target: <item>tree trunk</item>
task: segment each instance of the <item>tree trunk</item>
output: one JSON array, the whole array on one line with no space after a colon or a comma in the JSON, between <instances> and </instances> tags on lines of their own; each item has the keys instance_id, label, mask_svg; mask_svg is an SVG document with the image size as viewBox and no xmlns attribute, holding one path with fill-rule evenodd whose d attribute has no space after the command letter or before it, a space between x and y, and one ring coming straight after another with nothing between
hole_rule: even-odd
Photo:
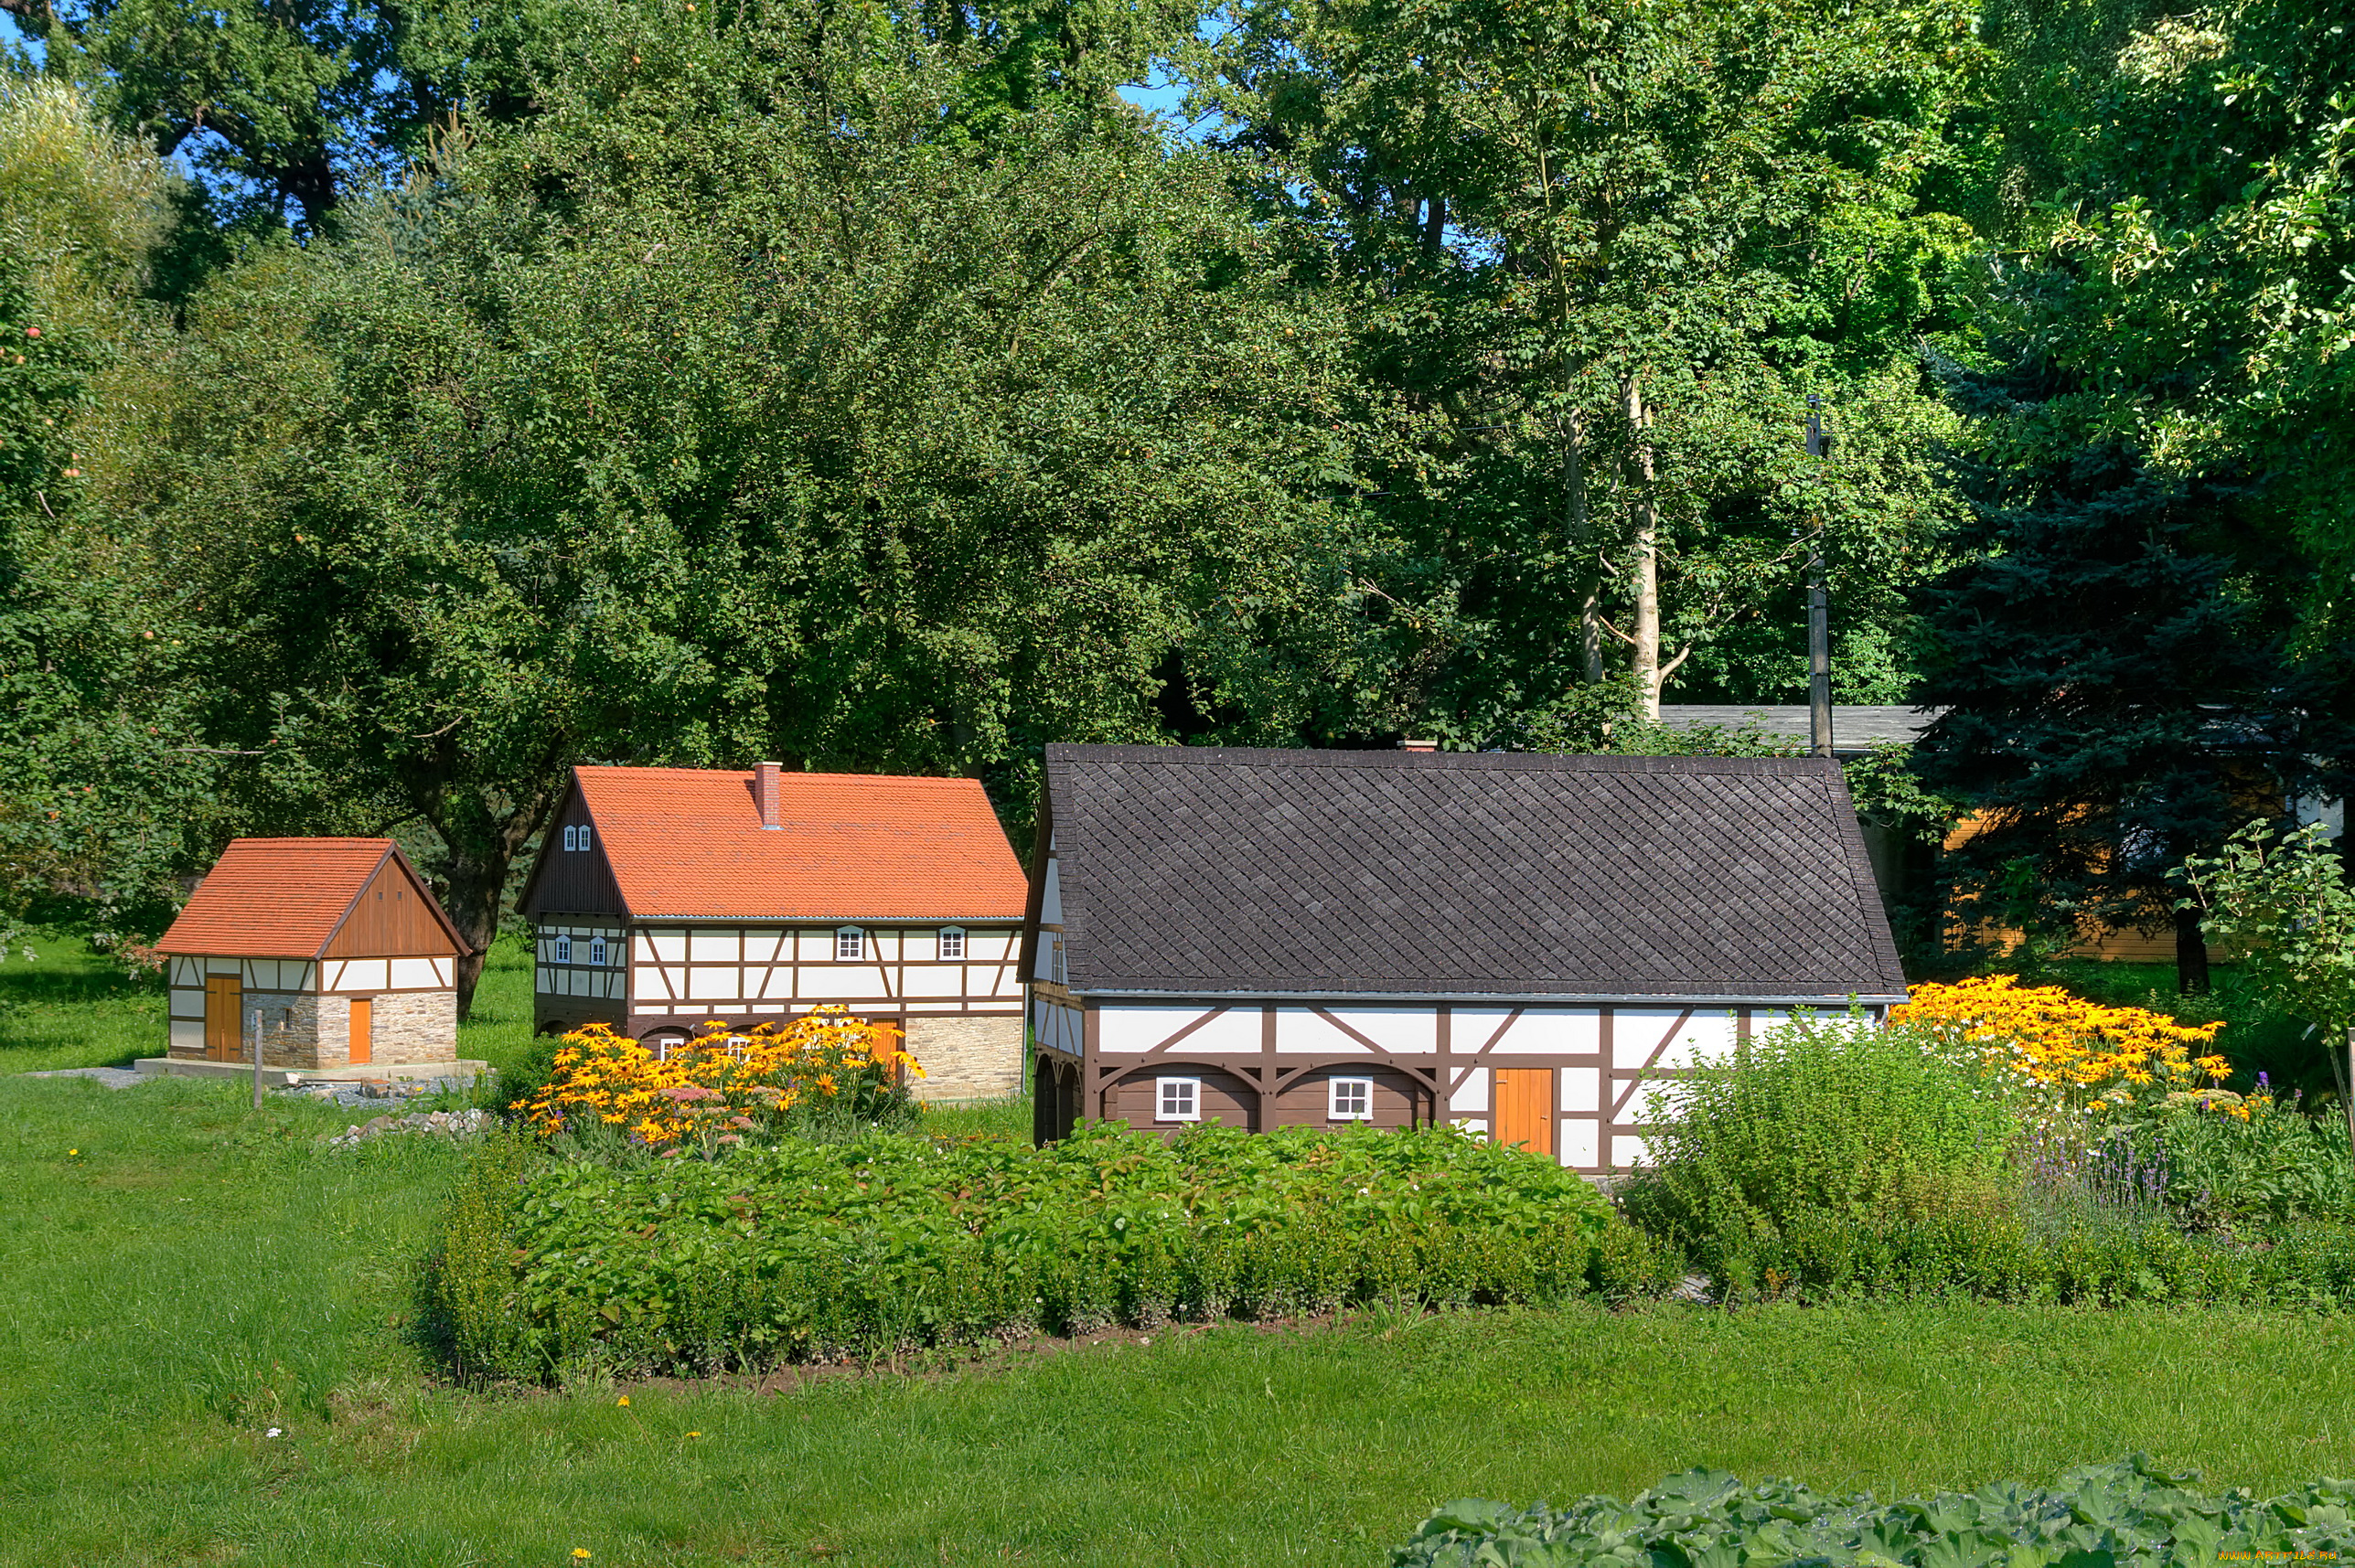
<instances>
[{"instance_id":1,"label":"tree trunk","mask_svg":"<svg viewBox=\"0 0 2355 1568\"><path fill-rule=\"evenodd\" d=\"M456 1015L462 1020L468 1018L487 951L498 933L504 892L516 857L544 825L562 792L552 785L521 797L504 812L495 812L479 793L460 786L434 801L427 816L445 844L441 867L446 885L445 910L470 950L456 964Z\"/></svg>"},{"instance_id":2,"label":"tree trunk","mask_svg":"<svg viewBox=\"0 0 2355 1568\"><path fill-rule=\"evenodd\" d=\"M1655 722L1660 719L1662 680L1660 666L1661 630L1658 591L1657 528L1654 451L1644 432L1650 422L1637 379L1627 382L1625 410L1632 442L1635 558L1633 667L1645 715Z\"/></svg>"},{"instance_id":3,"label":"tree trunk","mask_svg":"<svg viewBox=\"0 0 2355 1568\"><path fill-rule=\"evenodd\" d=\"M2196 909L2179 909L2175 913L2176 937L2176 956L2179 995L2197 995L2208 993L2210 986L2208 952L2201 926L2200 912Z\"/></svg>"},{"instance_id":4,"label":"tree trunk","mask_svg":"<svg viewBox=\"0 0 2355 1568\"><path fill-rule=\"evenodd\" d=\"M1568 536L1579 587L1579 632L1582 677L1589 684L1599 684L1603 677L1600 605L1600 569L1594 559L1583 447L1583 418L1575 405L1566 414L1564 469Z\"/></svg>"},{"instance_id":5,"label":"tree trunk","mask_svg":"<svg viewBox=\"0 0 2355 1568\"><path fill-rule=\"evenodd\" d=\"M2355 1027L2348 1027L2336 1031L2339 1037L2328 1043L2334 1073L2338 1086L2351 1153L2355 1153L2355 1097L2350 1094L2350 1077L2355 1077Z\"/></svg>"}]
</instances>

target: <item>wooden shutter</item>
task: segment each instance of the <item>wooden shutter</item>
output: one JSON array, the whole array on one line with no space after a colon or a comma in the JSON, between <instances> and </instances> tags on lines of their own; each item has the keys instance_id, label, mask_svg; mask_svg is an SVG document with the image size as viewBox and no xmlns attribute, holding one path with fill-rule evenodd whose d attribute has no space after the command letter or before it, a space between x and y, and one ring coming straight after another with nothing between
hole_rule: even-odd
<instances>
[{"instance_id":1,"label":"wooden shutter","mask_svg":"<svg viewBox=\"0 0 2355 1568\"><path fill-rule=\"evenodd\" d=\"M241 982L235 975L209 975L205 980L205 1048L208 1060L232 1061L241 1060Z\"/></svg>"},{"instance_id":2,"label":"wooden shutter","mask_svg":"<svg viewBox=\"0 0 2355 1568\"><path fill-rule=\"evenodd\" d=\"M369 1064L372 1061L372 997L353 997L349 1004L348 1043L348 1062L352 1065Z\"/></svg>"},{"instance_id":3,"label":"wooden shutter","mask_svg":"<svg viewBox=\"0 0 2355 1568\"><path fill-rule=\"evenodd\" d=\"M1505 1145L1522 1145L1536 1153L1550 1156L1555 1154L1554 1069L1501 1069L1493 1071L1494 1142Z\"/></svg>"}]
</instances>

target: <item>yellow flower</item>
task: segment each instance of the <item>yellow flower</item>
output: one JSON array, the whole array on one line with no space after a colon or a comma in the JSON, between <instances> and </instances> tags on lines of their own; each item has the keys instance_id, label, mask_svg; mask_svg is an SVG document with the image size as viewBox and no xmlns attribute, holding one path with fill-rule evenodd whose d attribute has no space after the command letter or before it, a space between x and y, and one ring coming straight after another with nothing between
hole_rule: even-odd
<instances>
[{"instance_id":1,"label":"yellow flower","mask_svg":"<svg viewBox=\"0 0 2355 1568\"><path fill-rule=\"evenodd\" d=\"M576 1561L586 1561L591 1557L591 1553L587 1549L580 1548L574 1548L572 1552L572 1557Z\"/></svg>"},{"instance_id":2,"label":"yellow flower","mask_svg":"<svg viewBox=\"0 0 2355 1568\"><path fill-rule=\"evenodd\" d=\"M617 1398L616 1403L617 1407L626 1407L630 1405L630 1398L626 1395L623 1395Z\"/></svg>"}]
</instances>

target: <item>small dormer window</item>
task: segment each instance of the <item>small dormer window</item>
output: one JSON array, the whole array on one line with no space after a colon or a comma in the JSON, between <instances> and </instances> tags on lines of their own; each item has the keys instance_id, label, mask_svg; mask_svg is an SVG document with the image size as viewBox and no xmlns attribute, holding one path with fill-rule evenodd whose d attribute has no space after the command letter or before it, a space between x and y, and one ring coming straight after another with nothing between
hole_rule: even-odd
<instances>
[{"instance_id":1,"label":"small dormer window","mask_svg":"<svg viewBox=\"0 0 2355 1568\"><path fill-rule=\"evenodd\" d=\"M862 929L855 927L839 928L836 933L836 956L838 960L855 961L864 959L864 934Z\"/></svg>"},{"instance_id":2,"label":"small dormer window","mask_svg":"<svg viewBox=\"0 0 2355 1568\"><path fill-rule=\"evenodd\" d=\"M1201 1080L1194 1078L1161 1078L1156 1080L1156 1121L1165 1123L1192 1123L1200 1121Z\"/></svg>"},{"instance_id":3,"label":"small dormer window","mask_svg":"<svg viewBox=\"0 0 2355 1568\"><path fill-rule=\"evenodd\" d=\"M552 945L552 961L559 964L569 964L573 962L573 945L571 937L567 934L555 936Z\"/></svg>"},{"instance_id":4,"label":"small dormer window","mask_svg":"<svg viewBox=\"0 0 2355 1568\"><path fill-rule=\"evenodd\" d=\"M1334 1077L1329 1081L1329 1102L1328 1119L1337 1121L1362 1121L1371 1119L1372 1081L1366 1078Z\"/></svg>"},{"instance_id":5,"label":"small dormer window","mask_svg":"<svg viewBox=\"0 0 2355 1568\"><path fill-rule=\"evenodd\" d=\"M938 956L944 960L962 960L966 955L966 933L961 928L945 927L940 931L938 938Z\"/></svg>"},{"instance_id":6,"label":"small dormer window","mask_svg":"<svg viewBox=\"0 0 2355 1568\"><path fill-rule=\"evenodd\" d=\"M566 825L563 828L563 849L568 852L575 851L579 847L578 840L579 829L572 825Z\"/></svg>"},{"instance_id":7,"label":"small dormer window","mask_svg":"<svg viewBox=\"0 0 2355 1568\"><path fill-rule=\"evenodd\" d=\"M588 824L583 824L578 827L578 850L584 852L591 848L592 829Z\"/></svg>"},{"instance_id":8,"label":"small dormer window","mask_svg":"<svg viewBox=\"0 0 2355 1568\"><path fill-rule=\"evenodd\" d=\"M605 966L607 963L607 944L605 938L597 937L591 940L589 962L593 966Z\"/></svg>"}]
</instances>

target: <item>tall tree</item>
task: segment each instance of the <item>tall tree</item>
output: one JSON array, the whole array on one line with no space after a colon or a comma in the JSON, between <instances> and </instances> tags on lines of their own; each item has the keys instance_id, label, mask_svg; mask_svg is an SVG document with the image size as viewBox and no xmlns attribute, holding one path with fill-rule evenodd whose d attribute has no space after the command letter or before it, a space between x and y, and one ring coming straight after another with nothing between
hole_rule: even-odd
<instances>
[{"instance_id":1,"label":"tall tree","mask_svg":"<svg viewBox=\"0 0 2355 1568\"><path fill-rule=\"evenodd\" d=\"M2124 446L2110 443L2056 458L1991 466L1982 494L1986 552L1922 590L1918 598L1932 645L1920 699L1948 709L1914 748L1914 765L1927 783L1977 809L1982 822L1944 861L1964 919L2021 926L2065 943L2100 925L2173 930L2180 989L2205 990L2208 964L2197 910L2180 908L2169 874L2189 857L2209 855L2255 810L2269 812L2309 780L2297 694L2284 688L2280 640L2239 581L2239 564L2224 551L2228 497L2208 484L2186 485L2157 474Z\"/></svg>"},{"instance_id":2,"label":"tall tree","mask_svg":"<svg viewBox=\"0 0 2355 1568\"><path fill-rule=\"evenodd\" d=\"M1923 442L1946 421L1914 358L1924 330L1952 333L1967 225L1938 208L1937 183L1954 173L1949 130L1976 61L1964 12L1720 0L1609 6L1444 0L1404 7L1369 2L1309 8L1240 3L1229 37L1197 65L1200 104L1225 114L1232 140L1269 160L1260 200L1302 219L1321 243L1300 265L1354 293L1368 375L1397 395L1397 452L1382 476L1386 501L1472 629L1455 663L1432 683L1442 719L1491 733L1501 711L1541 707L1575 682L1600 678L1608 644L1647 708L1679 666L1781 604L1794 607L1804 554L1793 535L1828 517L1845 599L1887 635L1901 610L1887 588L1905 576L1946 507ZM1802 393L1827 389L1850 420L1832 473L1814 471L1798 451ZM1713 678L1740 680L1720 655Z\"/></svg>"},{"instance_id":3,"label":"tall tree","mask_svg":"<svg viewBox=\"0 0 2355 1568\"><path fill-rule=\"evenodd\" d=\"M828 7L784 0L713 26L684 10L614 18L521 132L445 143L403 191L351 208L337 240L264 251L198 296L166 401L107 493L173 572L158 588L219 637L215 734L255 757L241 787L250 808L283 824L434 826L454 918L477 946L492 935L511 863L543 822L568 763L586 759L738 763L765 753L811 765L948 773L1014 768L1047 736L1150 737L1172 656L1225 735L1257 740L1350 728L1379 652L1357 628L1359 542L1333 408L1337 336L1328 315L1292 298L1232 197L1222 159L1167 146L1095 92L969 116L979 47L847 26Z\"/></svg>"}]
</instances>

